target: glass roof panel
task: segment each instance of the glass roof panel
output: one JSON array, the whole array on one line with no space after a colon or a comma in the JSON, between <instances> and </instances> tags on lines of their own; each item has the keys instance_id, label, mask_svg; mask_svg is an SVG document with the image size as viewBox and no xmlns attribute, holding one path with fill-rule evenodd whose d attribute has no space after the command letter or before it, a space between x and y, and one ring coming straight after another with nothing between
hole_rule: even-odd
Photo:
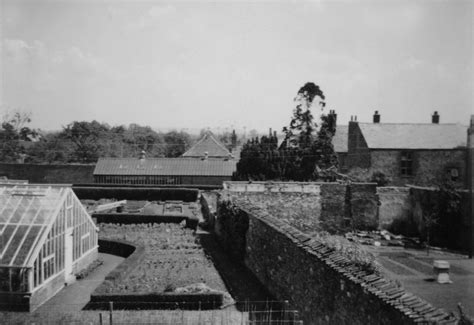
<instances>
[{"instance_id":1,"label":"glass roof panel","mask_svg":"<svg viewBox=\"0 0 474 325\"><path fill-rule=\"evenodd\" d=\"M32 201L31 198L27 197L20 197L18 207L14 210L12 218L9 221L9 223L19 223L24 214L29 207Z\"/></svg>"},{"instance_id":2,"label":"glass roof panel","mask_svg":"<svg viewBox=\"0 0 474 325\"><path fill-rule=\"evenodd\" d=\"M44 233L55 217L55 211L59 208L63 195L68 188L43 185L32 185L0 184L0 264L15 266L23 266L29 260L28 256L30 255L34 248L33 246Z\"/></svg>"},{"instance_id":3,"label":"glass roof panel","mask_svg":"<svg viewBox=\"0 0 474 325\"><path fill-rule=\"evenodd\" d=\"M32 226L28 233L27 234L24 242L14 261L13 265L23 265L26 261L26 259L30 253L30 251L34 248L33 245L37 237L42 234L42 228L44 231L45 227L39 226Z\"/></svg>"},{"instance_id":4,"label":"glass roof panel","mask_svg":"<svg viewBox=\"0 0 474 325\"><path fill-rule=\"evenodd\" d=\"M11 238L16 227L16 225L7 225L4 230L2 234L0 236L0 257L2 257L5 250L6 250L7 246L6 246Z\"/></svg>"},{"instance_id":5,"label":"glass roof panel","mask_svg":"<svg viewBox=\"0 0 474 325\"><path fill-rule=\"evenodd\" d=\"M0 260L0 264L10 264L13 257L20 244L26 233L29 227L30 226L23 225L19 225L15 233L14 234L12 239L5 252Z\"/></svg>"}]
</instances>

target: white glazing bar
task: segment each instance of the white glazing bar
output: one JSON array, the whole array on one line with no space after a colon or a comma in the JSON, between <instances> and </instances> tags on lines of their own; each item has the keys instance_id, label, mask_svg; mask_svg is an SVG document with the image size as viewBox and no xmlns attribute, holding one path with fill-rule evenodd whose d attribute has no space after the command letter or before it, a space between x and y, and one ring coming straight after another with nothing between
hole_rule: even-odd
<instances>
[{"instance_id":1,"label":"white glazing bar","mask_svg":"<svg viewBox=\"0 0 474 325\"><path fill-rule=\"evenodd\" d=\"M13 263L15 260L25 241L33 225L33 222L31 222L22 240L18 246L17 250L16 250L14 255L11 261L10 265L13 265ZM25 258L24 261L26 261L29 256L32 249L33 249L34 245L32 245L28 252L28 253ZM39 208L36 213L35 216L32 221L38 216L39 212L41 209ZM37 237L39 237L40 234L38 233ZM23 265L24 263L24 262L22 263Z\"/></svg>"},{"instance_id":2,"label":"white glazing bar","mask_svg":"<svg viewBox=\"0 0 474 325\"><path fill-rule=\"evenodd\" d=\"M32 199L30 203L29 201L28 207L25 210L25 211L18 221L18 222L16 225L16 227L9 240L3 249L1 254L0 255L0 261L3 257L3 256L7 249L10 245L18 230L21 224L21 222L25 215L25 213L31 206L33 201ZM10 265L12 265L13 259L14 258L12 258L9 264ZM24 236L25 238L26 236L26 232ZM12 216L14 214L13 212Z\"/></svg>"}]
</instances>

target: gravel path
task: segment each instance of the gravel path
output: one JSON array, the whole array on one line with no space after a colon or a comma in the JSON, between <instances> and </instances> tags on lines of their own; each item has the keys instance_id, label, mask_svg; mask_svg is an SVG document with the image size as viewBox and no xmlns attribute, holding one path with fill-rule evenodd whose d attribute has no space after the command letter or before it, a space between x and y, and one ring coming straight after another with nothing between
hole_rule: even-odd
<instances>
[{"instance_id":1,"label":"gravel path","mask_svg":"<svg viewBox=\"0 0 474 325\"><path fill-rule=\"evenodd\" d=\"M99 253L99 257L104 263L96 269L84 279L77 281L70 285L65 287L59 292L36 310L35 313L68 312L80 311L89 301L90 295L104 280L106 275L114 269L119 264L125 259L118 256L107 254Z\"/></svg>"}]
</instances>

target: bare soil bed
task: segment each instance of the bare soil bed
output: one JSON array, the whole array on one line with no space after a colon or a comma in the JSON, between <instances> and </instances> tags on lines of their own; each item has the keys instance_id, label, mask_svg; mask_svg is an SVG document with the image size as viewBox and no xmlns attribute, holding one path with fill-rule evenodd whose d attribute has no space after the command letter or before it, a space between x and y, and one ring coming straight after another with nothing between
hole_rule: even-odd
<instances>
[{"instance_id":1,"label":"bare soil bed","mask_svg":"<svg viewBox=\"0 0 474 325\"><path fill-rule=\"evenodd\" d=\"M190 229L185 229L183 224L136 224L128 225L106 224L99 224L101 238L125 240L145 247L146 251L145 260L130 274L118 282L105 281L97 288L96 293L101 294L142 293L161 293L203 282L207 287L218 291L227 292L225 285L210 259L205 253L198 239Z\"/></svg>"}]
</instances>

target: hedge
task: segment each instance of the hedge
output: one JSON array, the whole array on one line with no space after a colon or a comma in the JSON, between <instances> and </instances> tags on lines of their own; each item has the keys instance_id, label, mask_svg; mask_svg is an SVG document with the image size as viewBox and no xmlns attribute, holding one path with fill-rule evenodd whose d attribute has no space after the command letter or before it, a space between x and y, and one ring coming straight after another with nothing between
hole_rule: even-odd
<instances>
[{"instance_id":1,"label":"hedge","mask_svg":"<svg viewBox=\"0 0 474 325\"><path fill-rule=\"evenodd\" d=\"M121 279L125 277L137 267L142 262L145 257L145 248L142 246L136 246L132 243L122 240L107 240L98 238L99 252L109 254L120 256L125 258L125 260L106 276L104 280L116 281Z\"/></svg>"},{"instance_id":2,"label":"hedge","mask_svg":"<svg viewBox=\"0 0 474 325\"><path fill-rule=\"evenodd\" d=\"M179 188L145 188L141 187L137 188L133 187L97 187L73 186L72 188L74 192L79 199L84 199L97 200L104 199L131 200L163 201L173 201L196 202L198 198L199 191L197 189Z\"/></svg>"},{"instance_id":3,"label":"hedge","mask_svg":"<svg viewBox=\"0 0 474 325\"><path fill-rule=\"evenodd\" d=\"M180 188L191 189L212 190L219 190L223 188L222 185L186 184L168 184L170 185L160 184L155 185L149 184L120 184L98 183L75 183L71 186L76 187L106 187L115 188L119 187L136 188L162 188L169 189Z\"/></svg>"},{"instance_id":4,"label":"hedge","mask_svg":"<svg viewBox=\"0 0 474 325\"><path fill-rule=\"evenodd\" d=\"M92 294L90 301L85 309L95 309L108 310L111 302L113 302L113 309L127 309L131 310L142 309L175 309L198 310L204 310L215 309L219 307L223 304L223 293L215 292L210 292L206 293L159 293L137 294L99 294L101 295Z\"/></svg>"},{"instance_id":5,"label":"hedge","mask_svg":"<svg viewBox=\"0 0 474 325\"><path fill-rule=\"evenodd\" d=\"M108 223L127 224L150 223L180 223L184 220L186 223L186 227L192 229L196 230L199 220L194 217L180 216L158 215L131 214L128 213L96 213L91 216L95 218L97 223Z\"/></svg>"}]
</instances>

